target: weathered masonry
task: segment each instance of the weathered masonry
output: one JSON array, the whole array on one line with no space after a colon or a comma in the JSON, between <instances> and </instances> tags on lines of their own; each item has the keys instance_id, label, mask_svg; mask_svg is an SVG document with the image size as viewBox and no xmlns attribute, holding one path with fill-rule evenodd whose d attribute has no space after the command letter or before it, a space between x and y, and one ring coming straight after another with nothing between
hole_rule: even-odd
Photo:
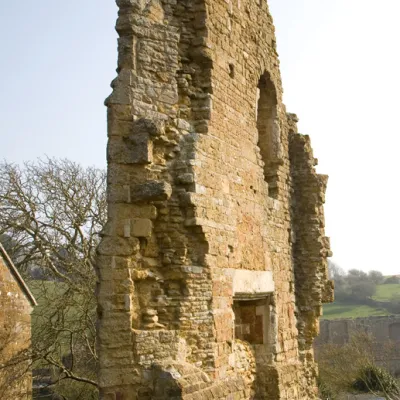
<instances>
[{"instance_id":1,"label":"weathered masonry","mask_svg":"<svg viewBox=\"0 0 400 400\"><path fill-rule=\"evenodd\" d=\"M36 303L34 298L18 272L10 258L0 243L0 399L14 399L27 400L32 398L32 377L29 368L29 361L26 361L26 352L29 350L31 342L31 314Z\"/></svg>"},{"instance_id":2,"label":"weathered masonry","mask_svg":"<svg viewBox=\"0 0 400 400\"><path fill-rule=\"evenodd\" d=\"M317 174L308 136L298 135L295 115L286 113L282 100L282 89L273 25L266 1L254 0L117 0L120 9L117 27L119 38L118 77L112 82L113 92L106 102L108 109L108 195L109 217L98 252L99 379L102 400L160 399L316 399L316 369L312 345L318 329L322 303L332 298L332 287L326 275L326 257L330 254L329 241L324 235L323 203L327 177Z\"/></svg>"}]
</instances>

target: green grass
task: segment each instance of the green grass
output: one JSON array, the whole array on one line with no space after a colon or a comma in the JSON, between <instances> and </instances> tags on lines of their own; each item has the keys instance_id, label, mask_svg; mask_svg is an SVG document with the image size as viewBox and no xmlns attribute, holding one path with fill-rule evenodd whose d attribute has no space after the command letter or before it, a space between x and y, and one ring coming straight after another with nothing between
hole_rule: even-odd
<instances>
[{"instance_id":1,"label":"green grass","mask_svg":"<svg viewBox=\"0 0 400 400\"><path fill-rule=\"evenodd\" d=\"M84 328L85 320L84 320L87 304L81 294L73 294L63 297L69 286L61 282L36 280L38 281L29 281L29 286L38 304L34 309L32 313L32 322L33 342L42 349L41 338L44 337L45 343L49 345L49 350L56 359L61 358L70 352L71 337L69 332L66 328L75 330L75 345L79 332ZM49 365L45 361L39 360L35 365L36 368ZM95 319L95 311L92 309L92 318ZM58 331L50 329L53 325Z\"/></svg>"},{"instance_id":2,"label":"green grass","mask_svg":"<svg viewBox=\"0 0 400 400\"><path fill-rule=\"evenodd\" d=\"M380 316L391 315L388 311L382 308L377 308L371 307L367 305L345 304L336 302L335 303L329 304L324 305L323 310L323 314L322 318L332 320L330 319L349 318L357 318L373 316Z\"/></svg>"},{"instance_id":3,"label":"green grass","mask_svg":"<svg viewBox=\"0 0 400 400\"><path fill-rule=\"evenodd\" d=\"M64 285L60 282L48 281L34 280L29 282L29 287L33 294L38 304L34 309L32 316L32 325L35 326L37 322L41 315L47 312L51 312L53 304L56 304L58 299L63 292Z\"/></svg>"},{"instance_id":4,"label":"green grass","mask_svg":"<svg viewBox=\"0 0 400 400\"><path fill-rule=\"evenodd\" d=\"M323 308L323 319L355 318L374 316L384 316L392 314L384 308L374 307L366 305L363 305L335 302L331 304L325 304ZM376 291L372 299L376 301L385 302L389 302L396 299L400 300L400 284L381 284L377 286Z\"/></svg>"},{"instance_id":5,"label":"green grass","mask_svg":"<svg viewBox=\"0 0 400 400\"><path fill-rule=\"evenodd\" d=\"M42 281L38 280L29 282L29 286L38 304L34 309L32 315L32 326L34 327L44 322L43 319L46 320L57 312L61 312L62 314L61 318L65 320L66 324L73 323L78 318L84 314L88 305L86 301L92 299L86 299L80 294L75 293L68 295L65 297L63 296L68 289L67 285L61 282L49 281Z\"/></svg>"},{"instance_id":6,"label":"green grass","mask_svg":"<svg viewBox=\"0 0 400 400\"><path fill-rule=\"evenodd\" d=\"M378 285L375 294L372 298L377 301L389 301L396 297L400 297L400 284L380 284L382 285Z\"/></svg>"}]
</instances>

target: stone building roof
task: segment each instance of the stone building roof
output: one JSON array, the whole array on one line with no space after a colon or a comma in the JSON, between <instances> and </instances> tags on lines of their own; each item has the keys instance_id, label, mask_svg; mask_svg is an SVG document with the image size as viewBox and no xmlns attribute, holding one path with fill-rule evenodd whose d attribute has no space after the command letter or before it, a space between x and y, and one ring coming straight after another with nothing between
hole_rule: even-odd
<instances>
[{"instance_id":1,"label":"stone building roof","mask_svg":"<svg viewBox=\"0 0 400 400\"><path fill-rule=\"evenodd\" d=\"M14 277L21 289L32 306L38 305L32 293L19 273L11 259L8 254L0 242L0 257L4 260L4 264L7 266L11 273Z\"/></svg>"}]
</instances>

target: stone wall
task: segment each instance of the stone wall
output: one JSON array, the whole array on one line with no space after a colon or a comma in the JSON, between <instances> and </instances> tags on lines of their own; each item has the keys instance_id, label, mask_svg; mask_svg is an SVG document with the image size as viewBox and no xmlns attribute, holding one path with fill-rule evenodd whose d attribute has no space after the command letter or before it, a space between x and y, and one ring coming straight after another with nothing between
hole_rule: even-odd
<instances>
[{"instance_id":1,"label":"stone wall","mask_svg":"<svg viewBox=\"0 0 400 400\"><path fill-rule=\"evenodd\" d=\"M32 381L29 362L26 357L30 346L31 334L31 314L35 301L16 270L0 243L0 360L0 398L5 399L31 399Z\"/></svg>"},{"instance_id":2,"label":"stone wall","mask_svg":"<svg viewBox=\"0 0 400 400\"><path fill-rule=\"evenodd\" d=\"M100 384L103 399L121 400L161 398L164 388L182 387L181 376L198 375L198 385L191 386L191 392L175 390L175 398L262 399L314 399L316 366L313 360L312 343L317 331L322 301L330 299L331 288L326 275L326 257L329 253L329 241L324 237L323 207L326 177L317 175L308 137L297 134L296 117L287 113L282 102L282 90L273 24L265 1L255 0L118 0L120 9L117 27L119 42L118 76L112 84L113 92L106 102L108 109L108 194L109 216L98 251L98 289ZM240 351L242 345L234 338L236 332L250 330L239 338L249 340L255 364L249 363L245 372ZM165 373L177 382L158 387L159 375Z\"/></svg>"},{"instance_id":3,"label":"stone wall","mask_svg":"<svg viewBox=\"0 0 400 400\"><path fill-rule=\"evenodd\" d=\"M320 320L320 333L315 342L316 352L318 355L318 348L327 343L340 345L348 342L351 336L359 333L368 334L373 338L372 345L374 359L378 362L389 368L396 376L400 376L400 315L393 315L389 316L382 316L363 318L328 320Z\"/></svg>"}]
</instances>

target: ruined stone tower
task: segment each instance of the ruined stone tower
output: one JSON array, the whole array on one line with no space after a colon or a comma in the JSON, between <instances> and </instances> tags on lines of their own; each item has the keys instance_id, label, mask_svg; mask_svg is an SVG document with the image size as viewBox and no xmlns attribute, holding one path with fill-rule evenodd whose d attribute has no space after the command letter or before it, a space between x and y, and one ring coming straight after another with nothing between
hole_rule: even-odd
<instances>
[{"instance_id":1,"label":"ruined stone tower","mask_svg":"<svg viewBox=\"0 0 400 400\"><path fill-rule=\"evenodd\" d=\"M116 0L120 8L117 26L119 37L118 77L112 82L113 92L106 102L108 109L108 195L109 217L98 252L98 336L100 363L99 379L102 400L215 399L316 399L316 370L311 344L317 334L322 302L331 300L332 288L326 273L326 257L330 253L328 240L324 235L323 203L327 177L316 174L309 137L297 134L295 115L286 113L282 100L282 89L273 23L265 0Z\"/></svg>"}]
</instances>

